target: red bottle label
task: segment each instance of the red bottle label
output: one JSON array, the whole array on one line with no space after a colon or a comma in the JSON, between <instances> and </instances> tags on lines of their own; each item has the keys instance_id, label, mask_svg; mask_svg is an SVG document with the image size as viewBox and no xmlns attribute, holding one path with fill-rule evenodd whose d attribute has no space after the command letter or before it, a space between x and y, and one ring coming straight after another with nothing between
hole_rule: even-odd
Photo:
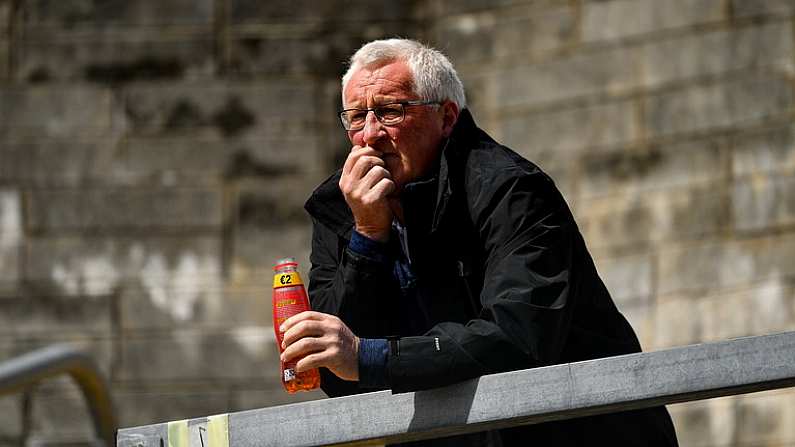
<instances>
[{"instance_id":1,"label":"red bottle label","mask_svg":"<svg viewBox=\"0 0 795 447\"><path fill-rule=\"evenodd\" d=\"M273 315L275 326L275 331L278 344L281 352L281 344L283 340L283 335L277 328L288 318L299 313L310 309L307 296L303 286L293 286L291 287L280 287L273 290Z\"/></svg>"}]
</instances>

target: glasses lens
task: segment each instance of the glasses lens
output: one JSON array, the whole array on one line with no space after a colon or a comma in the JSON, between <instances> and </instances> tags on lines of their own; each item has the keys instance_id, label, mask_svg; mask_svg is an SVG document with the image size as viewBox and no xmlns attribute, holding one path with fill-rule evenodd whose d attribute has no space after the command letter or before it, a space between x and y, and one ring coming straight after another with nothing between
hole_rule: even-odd
<instances>
[{"instance_id":1,"label":"glasses lens","mask_svg":"<svg viewBox=\"0 0 795 447\"><path fill-rule=\"evenodd\" d=\"M400 123L404 118L404 108L403 104L398 103L396 104L389 104L376 107L373 109L351 109L340 112L340 118L344 128L347 130L358 130L364 128L369 110L373 110L376 117L380 122L386 125L392 125Z\"/></svg>"},{"instance_id":2,"label":"glasses lens","mask_svg":"<svg viewBox=\"0 0 795 447\"><path fill-rule=\"evenodd\" d=\"M374 111L376 115L382 123L389 125L399 123L403 118L403 104L390 104L379 107L377 107Z\"/></svg>"},{"instance_id":3,"label":"glasses lens","mask_svg":"<svg viewBox=\"0 0 795 447\"><path fill-rule=\"evenodd\" d=\"M343 125L345 129L350 130L354 130L363 127L366 120L367 110L362 110L353 109L341 112L340 117Z\"/></svg>"}]
</instances>

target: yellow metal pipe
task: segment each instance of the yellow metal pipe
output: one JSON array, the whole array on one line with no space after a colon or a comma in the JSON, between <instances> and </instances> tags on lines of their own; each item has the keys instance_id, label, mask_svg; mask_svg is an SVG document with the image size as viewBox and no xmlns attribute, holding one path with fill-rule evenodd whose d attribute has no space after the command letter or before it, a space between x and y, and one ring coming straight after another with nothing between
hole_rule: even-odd
<instances>
[{"instance_id":1,"label":"yellow metal pipe","mask_svg":"<svg viewBox=\"0 0 795 447\"><path fill-rule=\"evenodd\" d=\"M98 437L109 447L115 444L116 423L112 404L107 384L95 363L91 357L69 345L56 345L34 351L0 363L0 395L21 392L43 380L64 374L70 375L81 389L88 405Z\"/></svg>"}]
</instances>

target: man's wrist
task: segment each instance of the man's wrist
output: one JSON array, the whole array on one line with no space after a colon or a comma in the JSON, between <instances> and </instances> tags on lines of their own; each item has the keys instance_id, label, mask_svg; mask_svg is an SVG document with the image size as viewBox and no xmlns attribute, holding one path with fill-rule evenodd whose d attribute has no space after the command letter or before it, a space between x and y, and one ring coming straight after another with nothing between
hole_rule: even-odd
<instances>
[{"instance_id":1,"label":"man's wrist","mask_svg":"<svg viewBox=\"0 0 795 447\"><path fill-rule=\"evenodd\" d=\"M358 230L354 230L351 234L351 238L349 244L349 249L355 253L380 262L387 262L389 258L388 253L388 243L377 241L359 233Z\"/></svg>"},{"instance_id":2,"label":"man's wrist","mask_svg":"<svg viewBox=\"0 0 795 447\"><path fill-rule=\"evenodd\" d=\"M390 235L390 229L388 228L384 230L375 230L368 228L364 228L359 226L355 226L355 231L367 238L380 243L387 243L389 239Z\"/></svg>"}]
</instances>

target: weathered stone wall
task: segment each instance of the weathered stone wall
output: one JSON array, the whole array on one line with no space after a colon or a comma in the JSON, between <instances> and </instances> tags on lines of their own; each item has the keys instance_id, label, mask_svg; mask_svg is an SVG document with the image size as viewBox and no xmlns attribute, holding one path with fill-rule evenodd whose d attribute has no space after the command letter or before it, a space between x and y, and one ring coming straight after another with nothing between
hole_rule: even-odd
<instances>
[{"instance_id":1,"label":"weathered stone wall","mask_svg":"<svg viewBox=\"0 0 795 447\"><path fill-rule=\"evenodd\" d=\"M446 51L460 71L476 121L498 139L533 160L553 175L570 203L601 271L622 311L632 321L646 350L795 328L795 126L793 122L793 83L795 79L795 3L789 0L508 0L348 1L168 0L0 0L0 359L63 340L82 346L94 355L111 382L121 426L129 426L278 404L295 400L279 390L269 304L272 261L293 254L308 269L309 228L301 204L313 186L340 164L348 147L335 118L344 59L365 40L392 35L419 37ZM682 445L712 446L795 445L795 392L779 391L671 406ZM43 383L27 396L0 397L0 446L90 439L92 429L79 392L66 380Z\"/></svg>"}]
</instances>

